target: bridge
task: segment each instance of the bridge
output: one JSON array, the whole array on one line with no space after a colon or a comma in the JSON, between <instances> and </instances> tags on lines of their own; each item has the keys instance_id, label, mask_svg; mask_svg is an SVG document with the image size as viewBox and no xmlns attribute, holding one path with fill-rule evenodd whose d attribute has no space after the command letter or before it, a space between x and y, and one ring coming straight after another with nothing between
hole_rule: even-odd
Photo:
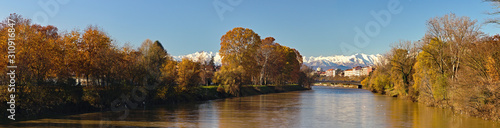
<instances>
[{"instance_id":1,"label":"bridge","mask_svg":"<svg viewBox=\"0 0 500 128\"><path fill-rule=\"evenodd\" d=\"M317 86L330 86L341 87L358 88L362 88L362 86L360 82L361 81L330 81L326 80L328 81L316 81L314 85Z\"/></svg>"}]
</instances>

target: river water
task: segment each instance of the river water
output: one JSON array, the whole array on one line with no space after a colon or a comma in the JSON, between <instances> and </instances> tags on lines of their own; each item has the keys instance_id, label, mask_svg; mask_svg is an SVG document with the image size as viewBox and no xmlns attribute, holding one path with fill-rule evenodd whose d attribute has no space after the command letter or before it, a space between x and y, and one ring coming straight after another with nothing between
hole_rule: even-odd
<instances>
[{"instance_id":1,"label":"river water","mask_svg":"<svg viewBox=\"0 0 500 128\"><path fill-rule=\"evenodd\" d=\"M451 110L427 107L423 105L395 98L382 95L374 94L369 91L361 89L341 88L318 86L314 86L312 90L282 93L223 99L193 103L188 103L172 105L156 106L152 108L145 108L132 110L126 115L124 120L119 118L124 113L108 112L104 112L90 113L52 118L19 122L14 126L21 127L113 127L224 127L230 128L253 127L302 127L306 128L315 127L341 127L354 128L358 127L377 128L397 127L470 128L487 128L491 127L496 128L500 127L500 123L491 121L487 121L477 118L454 114Z\"/></svg>"}]
</instances>

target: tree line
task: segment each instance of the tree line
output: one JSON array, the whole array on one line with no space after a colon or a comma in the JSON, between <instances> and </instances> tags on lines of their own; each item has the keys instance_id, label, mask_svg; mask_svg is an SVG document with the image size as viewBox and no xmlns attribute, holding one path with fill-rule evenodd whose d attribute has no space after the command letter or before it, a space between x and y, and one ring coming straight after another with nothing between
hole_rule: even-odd
<instances>
[{"instance_id":1,"label":"tree line","mask_svg":"<svg viewBox=\"0 0 500 128\"><path fill-rule=\"evenodd\" d=\"M65 104L79 104L84 103L97 108L104 108L121 94L139 86L156 85L155 89L145 92L148 97L146 101L157 102L168 100L175 100L176 95L188 95L197 93L201 86L214 84L220 91L227 92L235 96L240 96L240 88L245 85L273 85L277 86L291 84L297 84L308 88L313 81L311 76L308 72L312 70L302 64L302 57L297 50L276 43L274 37L268 37L264 39L250 29L238 27L231 30L222 36L220 54L223 59L221 66L215 65L213 58L209 61L197 61L187 58L177 61L173 59L159 41L144 40L139 48L134 48L126 44L120 47L110 36L97 26L89 26L82 30L59 31L57 27L50 25L44 26L31 23L31 19L26 19L17 14L12 14L0 24L0 49L7 49L8 30L7 19L15 20L16 39L15 37L16 52L17 78L16 93L22 102L18 107L28 113L36 113L46 109L54 109L54 106ZM7 50L1 50L0 65L3 72L0 77L7 78ZM6 89L2 89L2 101L8 100ZM7 85L8 81L0 80L1 85ZM35 104L39 107L30 106Z\"/></svg>"},{"instance_id":2,"label":"tree line","mask_svg":"<svg viewBox=\"0 0 500 128\"><path fill-rule=\"evenodd\" d=\"M487 119L500 120L500 77L500 35L489 36L480 31L481 26L477 21L465 16L460 17L453 14L448 14L441 17L430 18L427 22L427 31L422 39L417 41L400 41L395 43L390 51L385 54L381 62L376 65L376 70L361 82L372 91L404 98L434 106L451 108L457 111L475 116L479 116Z\"/></svg>"}]
</instances>

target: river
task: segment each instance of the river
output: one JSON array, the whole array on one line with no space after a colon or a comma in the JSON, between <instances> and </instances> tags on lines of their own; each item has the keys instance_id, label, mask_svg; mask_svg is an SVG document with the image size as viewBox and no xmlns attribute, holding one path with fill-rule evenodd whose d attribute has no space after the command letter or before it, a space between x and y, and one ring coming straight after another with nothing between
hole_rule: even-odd
<instances>
[{"instance_id":1,"label":"river","mask_svg":"<svg viewBox=\"0 0 500 128\"><path fill-rule=\"evenodd\" d=\"M318 86L314 86L312 90L252 96L237 98L231 98L200 102L158 106L133 110L132 109L124 119L118 119L122 113L110 112L99 112L36 120L18 122L14 126L21 127L110 127L116 126L121 127L225 127L230 128L253 127L260 127L264 128L271 127L343 127L353 128L358 127L378 128L399 127L471 128L479 128L500 127L500 123L462 115L458 114L454 114L451 110L428 107L423 105L395 98L382 95L374 94L369 91L361 89L341 88Z\"/></svg>"}]
</instances>

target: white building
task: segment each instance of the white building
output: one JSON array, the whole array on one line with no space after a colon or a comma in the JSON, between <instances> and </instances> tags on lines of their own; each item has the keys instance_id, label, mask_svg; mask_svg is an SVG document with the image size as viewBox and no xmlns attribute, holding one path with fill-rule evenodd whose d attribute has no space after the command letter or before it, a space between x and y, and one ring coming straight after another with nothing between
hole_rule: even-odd
<instances>
[{"instance_id":1,"label":"white building","mask_svg":"<svg viewBox=\"0 0 500 128\"><path fill-rule=\"evenodd\" d=\"M335 77L336 73L336 70L334 69L328 69L326 72L326 76L329 77Z\"/></svg>"},{"instance_id":2,"label":"white building","mask_svg":"<svg viewBox=\"0 0 500 128\"><path fill-rule=\"evenodd\" d=\"M348 69L344 71L344 76L350 77L361 76L365 76L370 75L368 74L374 70L374 68L370 66L366 67L356 66L358 67L351 68L353 69Z\"/></svg>"},{"instance_id":3,"label":"white building","mask_svg":"<svg viewBox=\"0 0 500 128\"><path fill-rule=\"evenodd\" d=\"M361 72L363 68L360 66L358 66L351 69L348 69L344 71L344 76L351 77L360 76L362 73Z\"/></svg>"}]
</instances>

